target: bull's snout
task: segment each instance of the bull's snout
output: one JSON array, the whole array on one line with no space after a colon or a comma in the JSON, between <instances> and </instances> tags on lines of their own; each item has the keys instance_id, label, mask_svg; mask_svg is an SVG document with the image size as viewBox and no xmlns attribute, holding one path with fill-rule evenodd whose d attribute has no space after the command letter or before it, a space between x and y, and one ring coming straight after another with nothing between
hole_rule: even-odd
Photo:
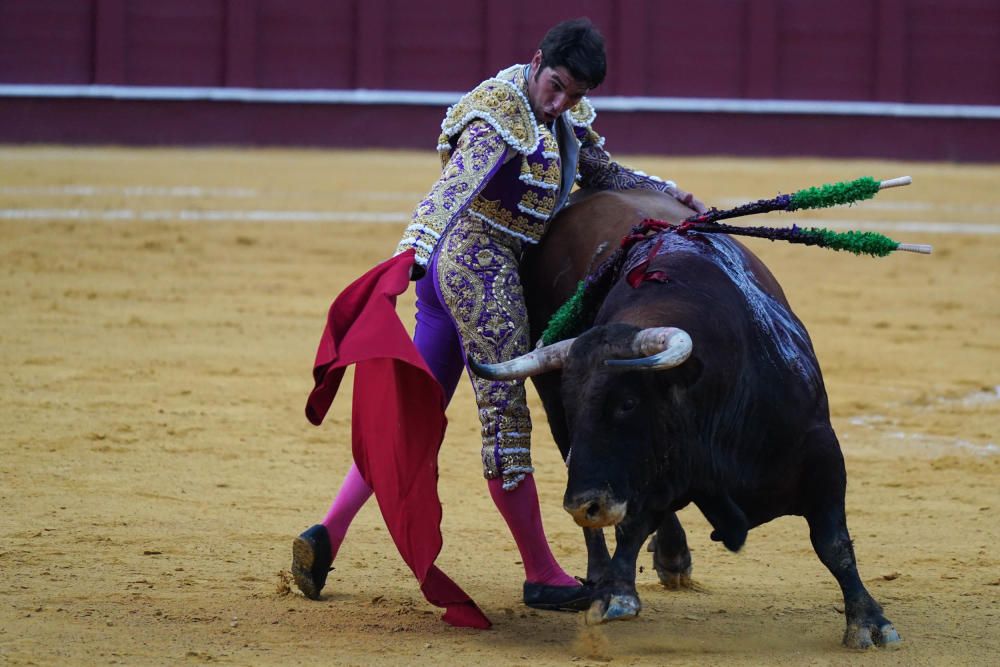
<instances>
[{"instance_id":1,"label":"bull's snout","mask_svg":"<svg viewBox=\"0 0 1000 667\"><path fill-rule=\"evenodd\" d=\"M607 491L589 491L564 499L564 509L571 514L578 525L589 528L598 528L616 525L624 519L627 507L627 502L619 502L614 500Z\"/></svg>"}]
</instances>

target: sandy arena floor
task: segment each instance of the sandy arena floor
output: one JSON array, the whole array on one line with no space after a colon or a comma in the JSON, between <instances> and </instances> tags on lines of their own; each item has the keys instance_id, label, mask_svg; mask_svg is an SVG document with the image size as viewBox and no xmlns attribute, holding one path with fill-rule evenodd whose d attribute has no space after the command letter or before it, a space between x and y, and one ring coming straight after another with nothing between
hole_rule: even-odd
<instances>
[{"instance_id":1,"label":"sandy arena floor","mask_svg":"<svg viewBox=\"0 0 1000 667\"><path fill-rule=\"evenodd\" d=\"M387 536L374 502L361 512L342 550L322 601L309 601L287 587L291 539L322 516L349 462L349 382L320 430L302 416L315 348L329 302L350 280L391 253L412 207L437 174L434 153L132 150L0 147L0 394L0 664L479 665L988 665L1000 660L1000 270L1000 167L829 161L623 158L624 162L677 181L710 203L726 205L856 176L914 176L914 186L884 192L874 201L813 216L833 225L874 226L899 240L935 244L931 257L901 253L879 260L796 246L750 242L779 278L816 343L849 469L848 514L863 578L905 640L897 651L851 652L839 646L844 624L839 589L811 550L804 520L784 518L753 531L739 555L709 541L707 523L695 509L682 512L694 557L698 592L664 592L648 562L638 579L646 609L634 622L587 629L581 616L535 612L520 604L520 559L481 479L477 419L466 383L455 398L441 458L445 546L438 563L475 598L495 623L489 632L449 628L425 601ZM534 449L546 525L556 554L570 571L583 574L586 560L579 531L560 507L565 473L533 396L537 424ZM753 222L779 224L807 218L774 215ZM411 300L400 305L410 320Z\"/></svg>"}]
</instances>

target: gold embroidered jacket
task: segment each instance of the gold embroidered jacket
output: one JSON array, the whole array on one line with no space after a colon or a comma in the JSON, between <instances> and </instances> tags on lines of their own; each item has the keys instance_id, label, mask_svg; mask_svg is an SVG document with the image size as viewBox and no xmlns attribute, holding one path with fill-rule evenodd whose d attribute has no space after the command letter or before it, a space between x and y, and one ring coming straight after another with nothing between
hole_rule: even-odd
<instances>
[{"instance_id":1,"label":"gold embroidered jacket","mask_svg":"<svg viewBox=\"0 0 1000 667\"><path fill-rule=\"evenodd\" d=\"M417 207L397 249L397 253L413 247L418 263L425 267L446 228L462 214L476 217L490 226L531 244L539 242L550 219L565 203L575 180L587 188L603 189L652 188L676 195L674 184L617 165L603 149L604 140L591 127L597 113L586 98L555 121L551 129L535 120L526 94L525 65L513 65L480 84L446 112L437 148L442 162L442 174L425 199Z\"/></svg>"}]
</instances>

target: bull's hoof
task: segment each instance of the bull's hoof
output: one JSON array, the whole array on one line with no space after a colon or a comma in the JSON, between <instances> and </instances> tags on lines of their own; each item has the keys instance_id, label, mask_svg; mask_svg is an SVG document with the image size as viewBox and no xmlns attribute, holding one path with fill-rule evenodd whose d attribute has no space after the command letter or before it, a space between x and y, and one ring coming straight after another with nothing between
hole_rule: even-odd
<instances>
[{"instance_id":1,"label":"bull's hoof","mask_svg":"<svg viewBox=\"0 0 1000 667\"><path fill-rule=\"evenodd\" d=\"M686 547L679 553L668 555L659 552L658 533L654 533L646 549L653 552L653 566L663 587L669 590L680 590L692 589L696 586L691 579L692 563L690 552Z\"/></svg>"},{"instance_id":2,"label":"bull's hoof","mask_svg":"<svg viewBox=\"0 0 1000 667\"><path fill-rule=\"evenodd\" d=\"M885 621L880 625L876 623L852 623L848 625L844 635L843 642L845 647L855 649L869 649L875 647L896 648L901 645L901 638L891 623Z\"/></svg>"},{"instance_id":3,"label":"bull's hoof","mask_svg":"<svg viewBox=\"0 0 1000 667\"><path fill-rule=\"evenodd\" d=\"M693 567L689 553L685 553L684 558L669 559L666 563L659 554L654 554L653 565L662 586L669 590L686 590L696 588L691 576Z\"/></svg>"},{"instance_id":4,"label":"bull's hoof","mask_svg":"<svg viewBox=\"0 0 1000 667\"><path fill-rule=\"evenodd\" d=\"M657 568L657 574L660 582L663 587L669 590L687 590L694 589L695 585L691 577L691 568L681 572L673 572Z\"/></svg>"},{"instance_id":5,"label":"bull's hoof","mask_svg":"<svg viewBox=\"0 0 1000 667\"><path fill-rule=\"evenodd\" d=\"M629 620L638 616L641 609L641 604L637 596L630 595L612 595L608 601L601 599L594 600L586 614L586 624L591 625L596 625L615 620Z\"/></svg>"}]
</instances>

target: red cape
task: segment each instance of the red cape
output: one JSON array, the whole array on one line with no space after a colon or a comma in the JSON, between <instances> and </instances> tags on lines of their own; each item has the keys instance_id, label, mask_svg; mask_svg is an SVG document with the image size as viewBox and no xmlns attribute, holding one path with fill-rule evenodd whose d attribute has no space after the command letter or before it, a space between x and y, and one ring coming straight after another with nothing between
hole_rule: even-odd
<instances>
[{"instance_id":1,"label":"red cape","mask_svg":"<svg viewBox=\"0 0 1000 667\"><path fill-rule=\"evenodd\" d=\"M388 529L400 553L420 583L425 598L434 605L447 609L442 619L455 626L489 628L492 623L465 592L433 564L443 545L440 529L442 511L437 491L437 457L446 426L443 389L432 375L395 311L396 297L409 287L409 269L414 263L414 251L407 251L377 266L346 288L333 302L318 349L313 371L315 386L306 404L306 415L310 422L319 426L333 402L347 365L356 364L352 418L352 446L354 459L364 479L373 490Z\"/></svg>"}]
</instances>

